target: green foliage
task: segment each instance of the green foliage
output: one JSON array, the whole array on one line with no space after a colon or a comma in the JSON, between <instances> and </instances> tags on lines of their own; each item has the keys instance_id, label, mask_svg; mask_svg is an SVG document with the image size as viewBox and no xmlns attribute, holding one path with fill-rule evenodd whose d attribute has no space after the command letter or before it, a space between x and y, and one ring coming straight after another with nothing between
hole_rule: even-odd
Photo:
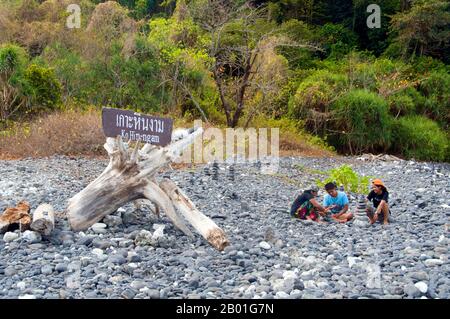
<instances>
[{"instance_id":1,"label":"green foliage","mask_svg":"<svg viewBox=\"0 0 450 319\"><path fill-rule=\"evenodd\" d=\"M339 59L348 54L351 50L355 48L357 44L357 37L353 32L342 25L338 24L327 23L320 29L319 34L319 38L323 45L323 46L327 53L327 56L332 59Z\"/></svg>"},{"instance_id":2,"label":"green foliage","mask_svg":"<svg viewBox=\"0 0 450 319\"><path fill-rule=\"evenodd\" d=\"M5 78L9 79L22 72L26 64L28 59L27 55L25 51L22 47L12 44L6 44L0 47L0 74Z\"/></svg>"},{"instance_id":3,"label":"green foliage","mask_svg":"<svg viewBox=\"0 0 450 319\"><path fill-rule=\"evenodd\" d=\"M331 102L345 87L347 83L345 76L332 73L326 70L318 70L301 82L296 91L294 96L289 102L289 108L291 115L297 118L304 118L310 115L310 110L314 110L318 112L326 112Z\"/></svg>"},{"instance_id":4,"label":"green foliage","mask_svg":"<svg viewBox=\"0 0 450 319\"><path fill-rule=\"evenodd\" d=\"M53 109L57 107L61 102L61 86L56 77L53 70L48 68L42 67L35 64L30 64L24 73L24 78L27 82L35 103L40 106L46 109Z\"/></svg>"},{"instance_id":5,"label":"green foliage","mask_svg":"<svg viewBox=\"0 0 450 319\"><path fill-rule=\"evenodd\" d=\"M424 108L425 102L426 104L426 97L417 90L417 89L413 87L409 87L400 92L402 92L405 95L409 96L413 101L414 103L414 108L416 113L420 113Z\"/></svg>"},{"instance_id":6,"label":"green foliage","mask_svg":"<svg viewBox=\"0 0 450 319\"><path fill-rule=\"evenodd\" d=\"M429 74L430 72L437 71L437 72L446 70L446 65L441 61L437 59L427 56L420 56L422 57L417 57L412 63L412 67L414 71L415 72L419 74Z\"/></svg>"},{"instance_id":7,"label":"green foliage","mask_svg":"<svg viewBox=\"0 0 450 319\"><path fill-rule=\"evenodd\" d=\"M448 1L442 0L417 0L412 3L411 9L406 11L397 13L392 17L391 24L391 32L396 34L394 45L401 50L403 57L410 57L426 55L441 58L449 63L450 57L448 53L448 49L450 42L448 31L450 24L450 13Z\"/></svg>"},{"instance_id":8,"label":"green foliage","mask_svg":"<svg viewBox=\"0 0 450 319\"><path fill-rule=\"evenodd\" d=\"M111 65L107 72L108 79L112 79L115 83L119 82L120 84L108 94L111 104L124 107L129 106L149 112L158 110L158 88L159 82L157 76L159 72L159 67L156 61L156 54L152 47L147 43L145 39L137 37L135 41L135 46L133 55L128 57L124 55L121 47L119 46L112 56ZM126 82L126 85L121 84Z\"/></svg>"},{"instance_id":9,"label":"green foliage","mask_svg":"<svg viewBox=\"0 0 450 319\"><path fill-rule=\"evenodd\" d=\"M315 146L322 150L334 153L335 149L331 146L327 144L327 142L318 136L311 135L304 130L304 123L305 122L286 117L282 117L277 119L267 117L267 116L260 115L260 116L255 117L251 124L253 127L260 128L279 128L281 133L288 138L293 139L290 142L301 144L299 143L305 142L310 145Z\"/></svg>"},{"instance_id":10,"label":"green foliage","mask_svg":"<svg viewBox=\"0 0 450 319\"><path fill-rule=\"evenodd\" d=\"M412 97L406 94L402 93L398 93L388 97L389 108L391 115L395 116L395 117L412 114L415 112L415 106L414 101Z\"/></svg>"},{"instance_id":11,"label":"green foliage","mask_svg":"<svg viewBox=\"0 0 450 319\"><path fill-rule=\"evenodd\" d=\"M289 65L292 69L305 69L314 68L317 64L317 57L316 59L317 52L308 48L292 46L283 46L277 49L278 52L287 58ZM316 35L315 33L318 32L314 28L302 21L293 19L283 22L278 29L279 34L283 36L288 36L290 39L299 43L312 43L317 42Z\"/></svg>"},{"instance_id":12,"label":"green foliage","mask_svg":"<svg viewBox=\"0 0 450 319\"><path fill-rule=\"evenodd\" d=\"M445 161L448 156L449 140L444 131L439 126L437 123L423 116L418 116L414 115L400 118L394 122L393 129L394 149L399 152L404 156L408 158L414 158L418 160Z\"/></svg>"},{"instance_id":13,"label":"green foliage","mask_svg":"<svg viewBox=\"0 0 450 319\"><path fill-rule=\"evenodd\" d=\"M331 182L335 183L338 187L342 185L344 187L345 191L349 191L354 193L363 194L367 192L369 186L369 182L372 177L370 176L362 176L358 174L348 165L345 164L337 168L332 169L324 174L329 175L323 180L317 180L317 185L320 187L324 187L327 183Z\"/></svg>"},{"instance_id":14,"label":"green foliage","mask_svg":"<svg viewBox=\"0 0 450 319\"><path fill-rule=\"evenodd\" d=\"M441 70L439 71L433 71L426 80L421 83L419 89L426 97L425 105L420 109L421 113L426 115L437 121L447 128L450 126L450 74L445 70Z\"/></svg>"},{"instance_id":15,"label":"green foliage","mask_svg":"<svg viewBox=\"0 0 450 319\"><path fill-rule=\"evenodd\" d=\"M390 143L391 129L390 131L391 119L388 113L388 106L385 100L376 94L365 90L353 90L338 98L333 105L334 116L331 122L329 140L338 150L345 151L355 154L367 151L382 150L386 150Z\"/></svg>"},{"instance_id":16,"label":"green foliage","mask_svg":"<svg viewBox=\"0 0 450 319\"><path fill-rule=\"evenodd\" d=\"M88 102L95 92L98 91L98 85L99 79L96 75L97 82L92 81L93 73L88 61L75 51L70 49L59 43L54 43L46 48L40 58L43 62L52 66L56 76L62 85L64 98L76 98Z\"/></svg>"},{"instance_id":17,"label":"green foliage","mask_svg":"<svg viewBox=\"0 0 450 319\"><path fill-rule=\"evenodd\" d=\"M24 69L28 62L28 58L23 48L11 44L7 44L0 47L0 123L2 126L16 113L21 112L28 100L26 94L27 84L23 76Z\"/></svg>"},{"instance_id":18,"label":"green foliage","mask_svg":"<svg viewBox=\"0 0 450 319\"><path fill-rule=\"evenodd\" d=\"M224 1L194 0L77 0L83 9L81 29L69 30L64 25L69 13L65 11L67 1L9 0L0 4L0 49L0 121L18 120L32 111L51 110L61 105L92 104L98 106L108 105L146 112L166 112L169 116L196 119L204 114L215 125L279 125L286 134L282 137L292 150L301 148L301 140L327 148L327 142L343 153L380 152L392 151L409 157L423 151L407 143L406 136L419 140L429 138L412 130L414 116L419 115L429 127L446 132L450 127L450 32L450 5L445 0L419 0L409 1L381 0L376 3L382 8L381 29L369 29L366 25L368 0L281 0L262 0L250 1L254 8L245 7L246 0ZM441 161L443 154L436 145L444 145L442 136L438 134L440 140L425 148L423 158L430 158L433 151ZM224 115L225 108L234 115L241 105L238 121ZM400 139L392 139L392 123L396 124L395 133Z\"/></svg>"},{"instance_id":19,"label":"green foliage","mask_svg":"<svg viewBox=\"0 0 450 319\"><path fill-rule=\"evenodd\" d=\"M271 112L267 114L267 115L277 119L284 115L289 114L289 108L290 102L289 104L290 99L295 93L299 85L300 80L295 77L291 77L287 83L281 87L272 102L271 108ZM292 110L291 113L295 113Z\"/></svg>"}]
</instances>

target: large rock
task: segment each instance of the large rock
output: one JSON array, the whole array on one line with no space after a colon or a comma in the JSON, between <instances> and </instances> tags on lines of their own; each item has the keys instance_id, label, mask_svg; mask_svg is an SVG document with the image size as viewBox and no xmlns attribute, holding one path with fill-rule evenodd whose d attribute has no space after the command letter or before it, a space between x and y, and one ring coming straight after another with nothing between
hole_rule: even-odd
<instances>
[{"instance_id":1,"label":"large rock","mask_svg":"<svg viewBox=\"0 0 450 319\"><path fill-rule=\"evenodd\" d=\"M80 245L87 246L91 245L95 237L94 235L85 235L83 236L82 236L78 239L77 244Z\"/></svg>"},{"instance_id":2,"label":"large rock","mask_svg":"<svg viewBox=\"0 0 450 319\"><path fill-rule=\"evenodd\" d=\"M55 266L55 270L59 273L67 271L68 267L69 266L65 263L59 263Z\"/></svg>"}]
</instances>

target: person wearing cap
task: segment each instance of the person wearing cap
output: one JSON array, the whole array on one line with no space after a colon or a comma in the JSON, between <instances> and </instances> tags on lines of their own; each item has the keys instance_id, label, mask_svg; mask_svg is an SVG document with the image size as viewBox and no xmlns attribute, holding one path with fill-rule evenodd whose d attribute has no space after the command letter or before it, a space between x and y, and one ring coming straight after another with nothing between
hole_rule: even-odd
<instances>
[{"instance_id":1,"label":"person wearing cap","mask_svg":"<svg viewBox=\"0 0 450 319\"><path fill-rule=\"evenodd\" d=\"M325 185L325 189L327 193L324 198L323 202L323 206L331 210L331 218L336 221L342 223L349 221L353 218L353 214L350 212L348 212L349 206L349 201L346 193L342 191L338 191L336 185L330 182Z\"/></svg>"},{"instance_id":2,"label":"person wearing cap","mask_svg":"<svg viewBox=\"0 0 450 319\"><path fill-rule=\"evenodd\" d=\"M291 216L301 219L306 219L315 221L319 222L319 215L324 216L328 213L329 209L324 208L319 204L315 198L318 194L318 187L314 186L307 190L306 190L297 197L291 207L291 211L290 212Z\"/></svg>"},{"instance_id":3,"label":"person wearing cap","mask_svg":"<svg viewBox=\"0 0 450 319\"><path fill-rule=\"evenodd\" d=\"M365 202L372 201L373 207L369 206L365 209L370 223L373 224L378 220L387 226L390 213L388 201L389 194L383 182L379 179L375 179L372 183L372 191L368 195Z\"/></svg>"}]
</instances>

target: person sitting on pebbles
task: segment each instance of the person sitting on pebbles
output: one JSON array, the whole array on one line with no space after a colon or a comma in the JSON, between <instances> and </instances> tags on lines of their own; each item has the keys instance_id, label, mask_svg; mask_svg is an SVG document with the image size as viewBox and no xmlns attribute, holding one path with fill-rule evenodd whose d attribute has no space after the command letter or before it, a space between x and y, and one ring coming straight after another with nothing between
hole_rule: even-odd
<instances>
[{"instance_id":1,"label":"person sitting on pebbles","mask_svg":"<svg viewBox=\"0 0 450 319\"><path fill-rule=\"evenodd\" d=\"M372 183L372 191L368 195L366 199L366 204L369 200L373 202L373 206L367 206L366 211L370 223L373 224L378 220L385 225L389 224L388 223L390 212L388 201L389 194L383 182L379 179L375 179Z\"/></svg>"},{"instance_id":2,"label":"person sitting on pebbles","mask_svg":"<svg viewBox=\"0 0 450 319\"><path fill-rule=\"evenodd\" d=\"M330 209L331 213L331 218L336 221L342 223L349 221L353 218L353 214L350 212L348 212L349 206L349 201L347 196L345 192L338 191L336 185L330 182L325 185L325 189L328 194L325 195L323 202L323 207Z\"/></svg>"},{"instance_id":3,"label":"person sitting on pebbles","mask_svg":"<svg viewBox=\"0 0 450 319\"><path fill-rule=\"evenodd\" d=\"M304 220L310 220L320 222L319 216L325 216L330 210L323 207L319 204L315 198L318 194L318 187L314 186L307 190L306 190L297 197L291 207L291 211L290 212L291 216Z\"/></svg>"}]
</instances>

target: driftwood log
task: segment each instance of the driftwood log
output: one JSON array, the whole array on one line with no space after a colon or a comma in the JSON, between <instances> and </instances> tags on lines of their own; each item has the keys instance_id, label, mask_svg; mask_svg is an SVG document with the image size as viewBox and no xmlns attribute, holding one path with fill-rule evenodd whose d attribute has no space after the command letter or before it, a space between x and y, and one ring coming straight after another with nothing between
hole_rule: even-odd
<instances>
[{"instance_id":1,"label":"driftwood log","mask_svg":"<svg viewBox=\"0 0 450 319\"><path fill-rule=\"evenodd\" d=\"M30 227L33 230L47 236L51 233L54 228L55 224L55 216L53 207L49 204L40 204L33 213L33 220Z\"/></svg>"},{"instance_id":2,"label":"driftwood log","mask_svg":"<svg viewBox=\"0 0 450 319\"><path fill-rule=\"evenodd\" d=\"M151 202L156 207L155 212L163 211L175 226L187 235L193 237L192 233L186 224L185 219L216 249L221 250L228 245L228 240L223 230L216 225L213 221L196 209L190 200L172 183L165 180L159 185L155 178L156 173L162 169L168 167L170 163L180 156L184 149L191 145L196 137L202 133L201 127L196 129L186 130L186 134L181 135L174 132L173 136L180 136L165 148L148 144L139 149L139 143L131 150L121 137L113 138L108 138L104 146L108 153L110 158L109 164L103 172L84 189L70 199L68 204L67 215L71 228L76 231L84 230L127 203L141 199Z\"/></svg>"},{"instance_id":3,"label":"driftwood log","mask_svg":"<svg viewBox=\"0 0 450 319\"><path fill-rule=\"evenodd\" d=\"M21 232L25 231L25 230L29 229L31 221L31 217L29 213L30 211L30 206L28 202L24 201L20 201L16 207L11 207L6 209L0 217L0 233L4 233L13 228L14 227L19 228Z\"/></svg>"}]
</instances>

